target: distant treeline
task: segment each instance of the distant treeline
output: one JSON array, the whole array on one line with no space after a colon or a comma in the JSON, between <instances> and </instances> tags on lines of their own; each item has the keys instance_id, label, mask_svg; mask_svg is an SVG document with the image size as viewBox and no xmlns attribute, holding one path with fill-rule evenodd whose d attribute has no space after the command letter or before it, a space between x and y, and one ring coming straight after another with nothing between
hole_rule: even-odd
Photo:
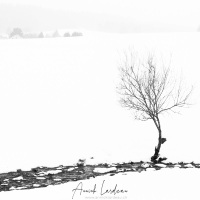
<instances>
[{"instance_id":1,"label":"distant treeline","mask_svg":"<svg viewBox=\"0 0 200 200\"><path fill-rule=\"evenodd\" d=\"M57 30L51 34L52 33L46 33L46 34L42 32L41 31L38 35L38 33L23 33L22 29L20 28L14 28L11 32L10 34L4 35L0 35L0 38L8 38L12 39L17 38L26 38L24 39L29 38L48 38L65 37L72 37L83 36L82 32L76 32L76 31L71 33L69 32L65 32L62 36Z\"/></svg>"}]
</instances>

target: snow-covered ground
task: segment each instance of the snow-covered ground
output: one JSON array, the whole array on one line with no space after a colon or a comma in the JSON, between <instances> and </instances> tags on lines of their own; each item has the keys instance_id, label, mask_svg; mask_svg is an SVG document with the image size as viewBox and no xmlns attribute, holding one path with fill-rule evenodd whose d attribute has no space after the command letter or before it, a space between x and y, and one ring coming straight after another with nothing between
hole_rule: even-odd
<instances>
[{"instance_id":1,"label":"snow-covered ground","mask_svg":"<svg viewBox=\"0 0 200 200\"><path fill-rule=\"evenodd\" d=\"M182 115L168 114L164 115L161 120L164 135L167 139L161 150L161 154L171 162L181 161L188 162L192 161L200 162L199 152L200 152L198 115L200 110L199 95L200 33L173 33L151 34L119 34L87 33L83 37L46 39L18 40L0 40L0 130L1 136L0 155L0 172L22 169L28 169L39 166L49 166L68 165L76 163L80 158L93 163L149 160L157 143L157 131L151 121L145 122L135 121L130 111L126 110L119 105L116 87L119 80L118 68L122 57L123 51L133 47L138 54L145 56L153 52L157 59L169 64L171 54L171 66L182 73L189 83L195 86L194 94L192 100L194 104L191 108L181 110ZM177 199L188 199L190 194L198 197L196 181L200 178L198 170L192 169L181 170L177 169L170 170L169 169L153 172L134 173L127 176L119 175L107 178L102 177L92 180L82 181L90 187L94 181L99 184L106 178L106 182L110 182L111 187L116 181L123 188L130 190L127 195L127 199ZM12 199L13 195L18 199L40 199L39 195L48 199L70 199L72 194L71 190L79 183L73 182L64 185L29 191L16 191L1 193L2 199Z\"/></svg>"},{"instance_id":2,"label":"snow-covered ground","mask_svg":"<svg viewBox=\"0 0 200 200\"><path fill-rule=\"evenodd\" d=\"M140 173L136 172L127 172L126 175L122 173L114 176L103 176L92 179L75 182L71 182L61 185L54 186L50 186L46 188L42 188L30 190L17 190L9 192L0 192L0 198L4 200L10 200L14 199L27 200L43 199L52 200L66 200L73 199L77 200L88 199L109 199L148 200L184 200L191 199L198 200L200 197L199 191L199 187L200 169L183 169L175 168L173 169L163 169L159 171L153 171L149 169L145 172ZM85 193L83 190L80 195L81 189L90 191ZM94 190L95 187L95 191L94 193L90 190ZM119 189L120 193L116 193ZM107 189L109 192L106 193Z\"/></svg>"}]
</instances>

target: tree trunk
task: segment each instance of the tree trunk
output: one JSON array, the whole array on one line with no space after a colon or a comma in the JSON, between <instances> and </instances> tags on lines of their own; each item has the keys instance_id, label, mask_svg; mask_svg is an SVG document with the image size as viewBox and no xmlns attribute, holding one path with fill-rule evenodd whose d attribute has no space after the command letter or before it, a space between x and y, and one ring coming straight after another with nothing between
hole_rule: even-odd
<instances>
[{"instance_id":1,"label":"tree trunk","mask_svg":"<svg viewBox=\"0 0 200 200\"><path fill-rule=\"evenodd\" d=\"M155 152L153 156L151 157L151 161L153 162L157 162L158 156L159 158L159 153L161 148L162 142L162 133L161 128L160 121L157 115L156 119L153 119L154 122L158 131L159 135L158 140L158 144L156 148L155 146Z\"/></svg>"}]
</instances>

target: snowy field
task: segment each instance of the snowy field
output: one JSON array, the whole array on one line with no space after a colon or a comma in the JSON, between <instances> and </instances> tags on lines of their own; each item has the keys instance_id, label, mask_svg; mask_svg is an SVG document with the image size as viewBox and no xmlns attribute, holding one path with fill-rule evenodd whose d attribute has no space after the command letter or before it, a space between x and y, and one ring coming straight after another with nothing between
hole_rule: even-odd
<instances>
[{"instance_id":1,"label":"snowy field","mask_svg":"<svg viewBox=\"0 0 200 200\"><path fill-rule=\"evenodd\" d=\"M30 199L28 200L41 200L45 199L50 200L66 200L73 199L77 200L96 199L112 199L145 200L184 200L191 199L198 200L200 197L199 191L199 187L200 169L183 169L175 168L173 169L163 169L159 171L148 171L140 173L134 172L127 172L126 175L120 174L113 176L103 176L92 179L75 182L71 182L64 184L56 186L50 186L46 188L42 188L29 190L18 190L7 192L0 192L0 198L4 200L11 200L15 199L24 200ZM82 192L80 195L80 190L75 190L76 188L86 190L94 190L95 187L95 192ZM105 193L116 188L115 191L119 190L123 190L123 192L117 194L110 192Z\"/></svg>"},{"instance_id":2,"label":"snowy field","mask_svg":"<svg viewBox=\"0 0 200 200\"><path fill-rule=\"evenodd\" d=\"M169 162L177 162L181 161L188 162L200 162L200 134L199 120L198 116L200 109L200 87L199 73L200 61L199 57L200 47L200 33L134 34L118 34L88 33L81 37L67 38L20 40L0 40L0 130L1 136L0 155L0 173L18 169L24 170L39 166L53 166L74 164L80 159L87 159L88 163L108 162L137 161L143 160L148 161L152 155L157 141L158 134L152 122L143 122L135 121L130 111L126 110L119 105L116 89L119 79L118 67L124 50L133 47L140 55L147 56L149 52L154 54L159 59L163 59L163 63L168 64L171 56L171 67L181 72L188 82L195 87L194 94L191 100L194 104L191 108L181 110L181 115L167 114L162 117L163 136L167 138L167 142L161 147L161 155L167 157ZM164 170L152 172L134 173L126 176L122 175L117 175L113 177L100 177L92 180L82 181L91 188L96 182L99 186L105 178L109 188L116 184L127 190L126 199L199 199L197 180L200 178L200 173L197 169L176 170L162 169ZM17 191L0 193L0 199L53 199L62 200L72 198L72 190L79 182L74 182L63 185L28 191ZM87 195L77 195L75 199L86 199Z\"/></svg>"}]
</instances>

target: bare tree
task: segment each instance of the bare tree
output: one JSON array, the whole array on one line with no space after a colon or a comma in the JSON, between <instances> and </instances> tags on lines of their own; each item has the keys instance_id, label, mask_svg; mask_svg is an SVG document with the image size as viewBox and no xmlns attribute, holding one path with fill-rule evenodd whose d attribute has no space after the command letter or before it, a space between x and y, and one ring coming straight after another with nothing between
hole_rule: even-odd
<instances>
[{"instance_id":1,"label":"bare tree","mask_svg":"<svg viewBox=\"0 0 200 200\"><path fill-rule=\"evenodd\" d=\"M11 38L17 36L23 38L23 33L21 29L22 28L14 28L12 32L11 32L9 37Z\"/></svg>"},{"instance_id":2,"label":"bare tree","mask_svg":"<svg viewBox=\"0 0 200 200\"><path fill-rule=\"evenodd\" d=\"M185 107L189 105L188 100L189 96L191 95L192 89L186 89L181 80L175 79L171 76L170 67L158 67L154 61L154 56L150 56L143 62L136 62L132 54L129 58L127 55L120 69L121 74L120 75L121 81L119 86L118 91L120 95L120 102L122 106L134 111L135 119L146 121L147 120L152 120L157 129L159 135L158 140L158 144L155 148L155 152L151 159L152 162L160 162L167 159L159 157L159 153L162 145L167 139L162 137L162 130L161 126L160 115L169 111L178 112L177 108Z\"/></svg>"}]
</instances>

